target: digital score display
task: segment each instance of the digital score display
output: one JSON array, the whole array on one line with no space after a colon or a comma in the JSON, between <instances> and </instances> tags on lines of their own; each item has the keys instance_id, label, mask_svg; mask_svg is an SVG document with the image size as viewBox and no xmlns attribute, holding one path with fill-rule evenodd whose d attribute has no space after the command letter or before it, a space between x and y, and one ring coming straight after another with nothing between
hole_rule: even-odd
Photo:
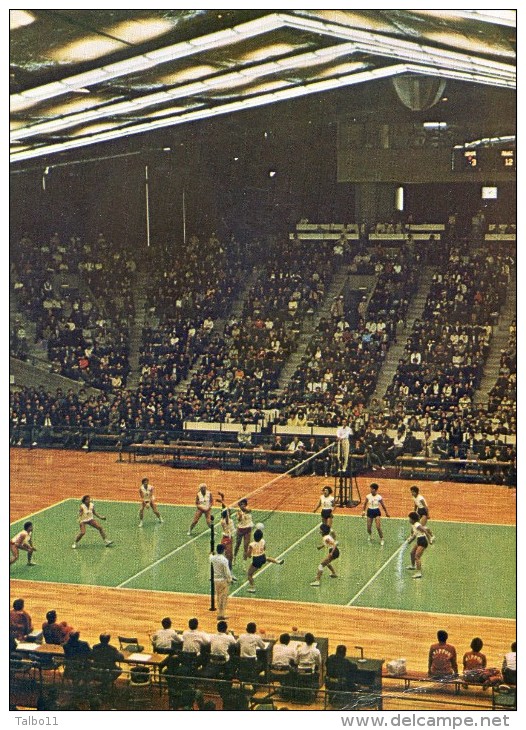
<instances>
[{"instance_id":1,"label":"digital score display","mask_svg":"<svg viewBox=\"0 0 526 730\"><path fill-rule=\"evenodd\" d=\"M515 151L511 149L506 150L500 150L500 158L502 162L503 167L510 169L515 169Z\"/></svg>"},{"instance_id":2,"label":"digital score display","mask_svg":"<svg viewBox=\"0 0 526 730\"><path fill-rule=\"evenodd\" d=\"M466 167L471 168L476 168L478 163L477 154L477 150L465 150L463 153L464 160Z\"/></svg>"}]
</instances>

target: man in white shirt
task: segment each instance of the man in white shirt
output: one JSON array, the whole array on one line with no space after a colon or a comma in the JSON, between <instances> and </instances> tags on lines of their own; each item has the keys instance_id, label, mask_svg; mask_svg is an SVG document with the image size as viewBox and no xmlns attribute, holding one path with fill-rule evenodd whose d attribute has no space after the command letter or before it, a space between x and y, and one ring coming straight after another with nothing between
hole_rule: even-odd
<instances>
[{"instance_id":1,"label":"man in white shirt","mask_svg":"<svg viewBox=\"0 0 526 730\"><path fill-rule=\"evenodd\" d=\"M211 645L210 655L213 657L219 658L226 662L230 660L229 649L237 644L236 640L232 634L227 632L228 627L226 621L222 620L217 623L217 633L210 635Z\"/></svg>"},{"instance_id":2,"label":"man in white shirt","mask_svg":"<svg viewBox=\"0 0 526 730\"><path fill-rule=\"evenodd\" d=\"M280 635L279 643L274 644L272 655L272 666L276 668L288 668L296 665L296 651L294 646L290 645L290 636L287 632Z\"/></svg>"},{"instance_id":3,"label":"man in white shirt","mask_svg":"<svg viewBox=\"0 0 526 730\"><path fill-rule=\"evenodd\" d=\"M162 653L172 650L173 646L173 642L181 643L182 641L181 637L175 630L171 628L172 623L171 618L167 617L162 619L161 623L163 628L158 630L151 636L153 647L155 652Z\"/></svg>"},{"instance_id":4,"label":"man in white shirt","mask_svg":"<svg viewBox=\"0 0 526 730\"><path fill-rule=\"evenodd\" d=\"M208 634L202 631L198 630L198 618L191 618L188 623L189 629L185 630L182 635L183 645L181 651L193 653L197 655L201 652L202 648L210 644L210 638Z\"/></svg>"},{"instance_id":5,"label":"man in white shirt","mask_svg":"<svg viewBox=\"0 0 526 730\"><path fill-rule=\"evenodd\" d=\"M226 609L229 587L232 582L232 575L229 565L228 560L225 555L225 544L218 544L216 547L216 554L210 555L210 562L213 569L215 598L216 596L218 611L218 620L224 620L226 617Z\"/></svg>"},{"instance_id":6,"label":"man in white shirt","mask_svg":"<svg viewBox=\"0 0 526 730\"><path fill-rule=\"evenodd\" d=\"M265 649L265 644L259 633L256 633L257 629L255 622L248 622L246 629L246 633L240 635L238 639L239 649L241 658L251 658L256 660L257 656L257 649Z\"/></svg>"},{"instance_id":7,"label":"man in white shirt","mask_svg":"<svg viewBox=\"0 0 526 730\"><path fill-rule=\"evenodd\" d=\"M298 644L296 651L296 661L299 668L307 668L319 672L321 665L321 654L315 643L315 639L312 633L309 632L305 634L305 641Z\"/></svg>"}]
</instances>

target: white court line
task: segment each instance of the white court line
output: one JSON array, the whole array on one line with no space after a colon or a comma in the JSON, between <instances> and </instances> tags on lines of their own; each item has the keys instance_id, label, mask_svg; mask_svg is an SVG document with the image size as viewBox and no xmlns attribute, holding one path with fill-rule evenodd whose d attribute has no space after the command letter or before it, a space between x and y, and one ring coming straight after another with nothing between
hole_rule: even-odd
<instances>
[{"instance_id":1,"label":"white court line","mask_svg":"<svg viewBox=\"0 0 526 730\"><path fill-rule=\"evenodd\" d=\"M296 546L315 531L319 529L320 525L316 524L311 530L306 533L292 544L284 551L279 555L278 554L278 559L285 555ZM234 591L229 596L234 596L244 587L250 583L247 579ZM267 569L272 563L267 563L262 569L258 571L255 575L259 575Z\"/></svg>"},{"instance_id":2,"label":"white court line","mask_svg":"<svg viewBox=\"0 0 526 730\"><path fill-rule=\"evenodd\" d=\"M71 501L75 501L74 498L66 498L41 509L36 511L25 517L17 519L10 523L11 526L19 522L26 522L29 518L51 509L66 502Z\"/></svg>"},{"instance_id":3,"label":"white court line","mask_svg":"<svg viewBox=\"0 0 526 730\"><path fill-rule=\"evenodd\" d=\"M369 580L351 600L345 606L351 606L356 600L376 578L393 559L408 545L405 541L384 563Z\"/></svg>"},{"instance_id":4,"label":"white court line","mask_svg":"<svg viewBox=\"0 0 526 730\"><path fill-rule=\"evenodd\" d=\"M205 530L176 548L138 572L116 586L116 588L121 588L139 576L156 566L186 547L205 535L210 535L209 531Z\"/></svg>"}]
</instances>

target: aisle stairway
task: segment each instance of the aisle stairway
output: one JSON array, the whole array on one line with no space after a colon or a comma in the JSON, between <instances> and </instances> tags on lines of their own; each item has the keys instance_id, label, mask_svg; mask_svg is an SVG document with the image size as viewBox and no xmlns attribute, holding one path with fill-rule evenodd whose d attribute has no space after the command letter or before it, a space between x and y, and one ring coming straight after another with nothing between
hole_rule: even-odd
<instances>
[{"instance_id":1,"label":"aisle stairway","mask_svg":"<svg viewBox=\"0 0 526 730\"><path fill-rule=\"evenodd\" d=\"M317 312L310 316L305 317L302 322L302 328L298 337L296 347L287 360L281 372L278 384L278 391L283 391L286 387L306 353L307 348L312 338L318 327L320 320L324 317L330 319L330 310L333 299L341 294L348 279L347 271L347 267L342 267L333 277L327 291L326 296L322 305ZM371 291L375 277L359 277L363 279L362 288L367 288ZM367 280L370 286L365 285Z\"/></svg>"},{"instance_id":2,"label":"aisle stairway","mask_svg":"<svg viewBox=\"0 0 526 730\"><path fill-rule=\"evenodd\" d=\"M127 381L127 388L132 389L136 389L139 384L141 372L141 368L139 363L140 351L143 339L143 328L145 327L147 318L146 305L146 287L149 277L148 273L141 272L137 271L134 282L133 291L133 297L135 316L130 326L129 337L129 362L130 370Z\"/></svg>"},{"instance_id":3,"label":"aisle stairway","mask_svg":"<svg viewBox=\"0 0 526 730\"><path fill-rule=\"evenodd\" d=\"M245 302L252 288L260 276L263 270L263 266L256 265L244 280L242 289L237 298L232 305L227 317L215 319L213 333L218 334L222 338L228 321L241 318ZM190 370L187 377L179 382L175 388L175 393L185 393L193 376L200 366L202 358L200 356Z\"/></svg>"},{"instance_id":4,"label":"aisle stairway","mask_svg":"<svg viewBox=\"0 0 526 730\"><path fill-rule=\"evenodd\" d=\"M509 338L509 329L511 322L517 318L517 292L516 271L514 267L511 271L510 282L507 290L505 303L500 313L498 323L494 328L490 342L490 351L483 369L483 374L480 386L476 392L474 398L474 403L483 403L487 401L489 392L494 386L499 374L501 350L506 350Z\"/></svg>"},{"instance_id":5,"label":"aisle stairway","mask_svg":"<svg viewBox=\"0 0 526 730\"><path fill-rule=\"evenodd\" d=\"M433 274L435 270L435 266L425 266L422 271L419 282L418 288L415 295L410 303L404 327L398 327L396 342L391 345L386 358L380 371L376 387L371 397L371 400L376 398L381 402L389 385L392 381L398 365L399 359L404 356L404 350L407 339L411 332L416 319L421 319L430 288Z\"/></svg>"}]
</instances>

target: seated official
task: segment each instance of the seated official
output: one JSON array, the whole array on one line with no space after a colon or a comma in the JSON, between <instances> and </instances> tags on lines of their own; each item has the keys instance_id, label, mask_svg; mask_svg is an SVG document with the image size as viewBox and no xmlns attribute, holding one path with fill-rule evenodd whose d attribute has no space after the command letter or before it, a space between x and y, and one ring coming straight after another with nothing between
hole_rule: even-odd
<instances>
[{"instance_id":1,"label":"seated official","mask_svg":"<svg viewBox=\"0 0 526 730\"><path fill-rule=\"evenodd\" d=\"M319 673L321 666L321 654L319 650L315 645L315 638L313 634L309 632L305 634L304 642L300 643L297 648L296 651L295 663L297 664L299 670L309 670L315 673Z\"/></svg>"},{"instance_id":2,"label":"seated official","mask_svg":"<svg viewBox=\"0 0 526 730\"><path fill-rule=\"evenodd\" d=\"M202 648L210 645L210 638L208 634L198 629L198 618L191 618L188 623L189 628L184 631L182 635L182 651L198 654L201 652Z\"/></svg>"},{"instance_id":3,"label":"seated official","mask_svg":"<svg viewBox=\"0 0 526 730\"><path fill-rule=\"evenodd\" d=\"M160 653L167 653L174 650L174 645L182 646L182 637L172 628L172 620L168 617L164 617L161 622L162 628L157 630L151 637L153 647L155 652Z\"/></svg>"},{"instance_id":4,"label":"seated official","mask_svg":"<svg viewBox=\"0 0 526 730\"><path fill-rule=\"evenodd\" d=\"M277 669L294 668L296 665L296 651L294 647L290 645L291 637L287 632L280 635L279 642L274 645L272 652L272 656L271 667Z\"/></svg>"}]
</instances>

